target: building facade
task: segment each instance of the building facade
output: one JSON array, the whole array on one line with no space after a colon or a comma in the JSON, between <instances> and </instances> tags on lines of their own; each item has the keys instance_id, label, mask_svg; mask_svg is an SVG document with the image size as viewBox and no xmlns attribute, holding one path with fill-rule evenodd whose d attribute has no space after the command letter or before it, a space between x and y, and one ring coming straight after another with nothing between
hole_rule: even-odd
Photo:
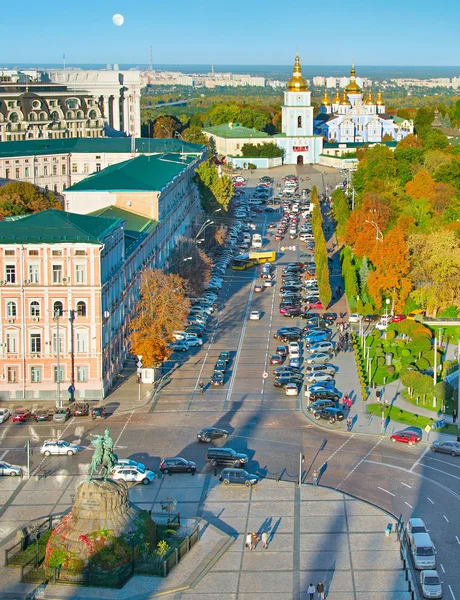
<instances>
[{"instance_id":1,"label":"building facade","mask_svg":"<svg viewBox=\"0 0 460 600\"><path fill-rule=\"evenodd\" d=\"M366 96L358 84L354 65L350 72L350 83L346 86L341 95L338 88L332 102L326 90L323 97L319 115L314 118L314 128L316 133L322 135L327 142L340 143L378 143L385 139L391 138L395 141L399 141L414 131L412 121L398 121L385 113L385 105L380 91L374 101L370 90Z\"/></svg>"}]
</instances>

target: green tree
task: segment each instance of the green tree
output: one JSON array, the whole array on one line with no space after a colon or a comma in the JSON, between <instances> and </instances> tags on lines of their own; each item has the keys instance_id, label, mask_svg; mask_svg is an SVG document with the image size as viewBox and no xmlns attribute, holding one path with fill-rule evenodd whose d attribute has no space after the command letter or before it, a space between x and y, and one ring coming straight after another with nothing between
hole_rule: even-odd
<instances>
[{"instance_id":1,"label":"green tree","mask_svg":"<svg viewBox=\"0 0 460 600\"><path fill-rule=\"evenodd\" d=\"M201 127L197 126L191 126L185 129L184 129L182 133L182 137L187 141L193 143L203 145L208 145L209 141L208 137L202 131Z\"/></svg>"},{"instance_id":2,"label":"green tree","mask_svg":"<svg viewBox=\"0 0 460 600\"><path fill-rule=\"evenodd\" d=\"M323 265L320 276L318 279L319 297L324 309L327 309L331 301L332 297L332 293L330 283L328 263L327 264L327 260Z\"/></svg>"},{"instance_id":3,"label":"green tree","mask_svg":"<svg viewBox=\"0 0 460 600\"><path fill-rule=\"evenodd\" d=\"M332 194L331 198L332 200L332 209L334 218L337 223L336 233L339 238L342 238L344 234L346 225L350 216L351 211L350 210L349 202L341 188L337 188Z\"/></svg>"},{"instance_id":4,"label":"green tree","mask_svg":"<svg viewBox=\"0 0 460 600\"><path fill-rule=\"evenodd\" d=\"M436 181L454 185L460 192L460 160L452 160L452 161L439 167L435 174Z\"/></svg>"},{"instance_id":5,"label":"green tree","mask_svg":"<svg viewBox=\"0 0 460 600\"><path fill-rule=\"evenodd\" d=\"M434 107L423 106L418 110L414 121L414 125L415 131L420 138L425 138L428 133L432 130L431 125L434 119Z\"/></svg>"},{"instance_id":6,"label":"green tree","mask_svg":"<svg viewBox=\"0 0 460 600\"><path fill-rule=\"evenodd\" d=\"M196 183L200 195L201 205L203 209L207 214L211 214L220 208L227 213L229 203L233 195L233 185L231 180L228 176L224 175L220 177L216 166L208 160L201 163L195 172L194 181Z\"/></svg>"},{"instance_id":7,"label":"green tree","mask_svg":"<svg viewBox=\"0 0 460 600\"><path fill-rule=\"evenodd\" d=\"M445 148L449 145L449 141L446 135L438 130L434 129L426 133L424 143L424 148L427 150L441 150Z\"/></svg>"},{"instance_id":8,"label":"green tree","mask_svg":"<svg viewBox=\"0 0 460 600\"><path fill-rule=\"evenodd\" d=\"M155 120L153 128L154 138L174 138L176 133L182 129L182 125L179 120L173 117L169 116L160 116Z\"/></svg>"},{"instance_id":9,"label":"green tree","mask_svg":"<svg viewBox=\"0 0 460 600\"><path fill-rule=\"evenodd\" d=\"M246 157L258 157L265 158L284 157L284 150L272 142L267 143L257 144L248 143L244 144L241 149L242 155Z\"/></svg>"},{"instance_id":10,"label":"green tree","mask_svg":"<svg viewBox=\"0 0 460 600\"><path fill-rule=\"evenodd\" d=\"M52 193L43 191L33 184L25 182L10 182L0 187L0 219L9 216L16 216L34 213L49 209L62 210L62 204Z\"/></svg>"}]
</instances>

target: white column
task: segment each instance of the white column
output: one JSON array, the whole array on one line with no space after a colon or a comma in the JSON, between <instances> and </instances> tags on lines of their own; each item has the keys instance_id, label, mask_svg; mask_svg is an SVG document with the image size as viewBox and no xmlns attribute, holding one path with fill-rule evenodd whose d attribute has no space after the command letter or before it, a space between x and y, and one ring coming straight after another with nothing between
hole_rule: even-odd
<instances>
[{"instance_id":1,"label":"white column","mask_svg":"<svg viewBox=\"0 0 460 600\"><path fill-rule=\"evenodd\" d=\"M120 100L119 93L114 93L113 96L113 102L112 106L113 114L113 128L116 130L120 130Z\"/></svg>"}]
</instances>

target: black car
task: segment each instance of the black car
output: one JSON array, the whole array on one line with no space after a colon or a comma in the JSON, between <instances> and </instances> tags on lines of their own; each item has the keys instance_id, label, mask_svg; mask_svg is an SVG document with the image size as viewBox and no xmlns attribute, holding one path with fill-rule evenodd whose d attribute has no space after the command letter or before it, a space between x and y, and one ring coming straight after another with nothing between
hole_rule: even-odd
<instances>
[{"instance_id":1,"label":"black car","mask_svg":"<svg viewBox=\"0 0 460 600\"><path fill-rule=\"evenodd\" d=\"M302 339L301 335L297 333L288 333L286 334L285 334L281 337L279 339L284 342L299 341Z\"/></svg>"},{"instance_id":2,"label":"black car","mask_svg":"<svg viewBox=\"0 0 460 600\"><path fill-rule=\"evenodd\" d=\"M324 314L323 312L322 318L328 321L333 322L337 319L337 314L335 313L329 312L325 312Z\"/></svg>"},{"instance_id":3,"label":"black car","mask_svg":"<svg viewBox=\"0 0 460 600\"><path fill-rule=\"evenodd\" d=\"M210 380L211 385L216 386L220 386L224 385L224 376L223 372L219 371L215 371L212 376Z\"/></svg>"},{"instance_id":4,"label":"black car","mask_svg":"<svg viewBox=\"0 0 460 600\"><path fill-rule=\"evenodd\" d=\"M380 319L380 315L374 314L368 314L363 317L363 321L366 322L374 322L379 320Z\"/></svg>"},{"instance_id":5,"label":"black car","mask_svg":"<svg viewBox=\"0 0 460 600\"><path fill-rule=\"evenodd\" d=\"M220 360L218 359L214 367L214 371L219 371L224 373L226 369L227 365L225 361L224 360Z\"/></svg>"},{"instance_id":6,"label":"black car","mask_svg":"<svg viewBox=\"0 0 460 600\"><path fill-rule=\"evenodd\" d=\"M301 374L301 372L299 368L286 365L287 366L281 366L276 368L273 372L276 378L277 377L281 376L284 374Z\"/></svg>"},{"instance_id":7,"label":"black car","mask_svg":"<svg viewBox=\"0 0 460 600\"><path fill-rule=\"evenodd\" d=\"M48 421L52 420L53 416L53 411L48 410L44 409L40 409L36 411L35 410L34 417L35 422L41 422Z\"/></svg>"},{"instance_id":8,"label":"black car","mask_svg":"<svg viewBox=\"0 0 460 600\"><path fill-rule=\"evenodd\" d=\"M331 389L328 390L316 390L311 392L310 399L311 402L314 402L318 400L330 400L336 402L340 400L340 394Z\"/></svg>"},{"instance_id":9,"label":"black car","mask_svg":"<svg viewBox=\"0 0 460 600\"><path fill-rule=\"evenodd\" d=\"M212 466L215 467L219 465L222 465L234 467L240 467L248 462L248 456L242 453L238 453L231 448L208 448L205 460Z\"/></svg>"},{"instance_id":10,"label":"black car","mask_svg":"<svg viewBox=\"0 0 460 600\"><path fill-rule=\"evenodd\" d=\"M222 471L218 480L222 482L226 485L231 484L242 484L248 487L255 484L260 480L259 476L254 474L250 474L243 469L237 468L227 468L222 470Z\"/></svg>"},{"instance_id":11,"label":"black car","mask_svg":"<svg viewBox=\"0 0 460 600\"><path fill-rule=\"evenodd\" d=\"M326 408L333 408L335 407L335 403L331 400L317 400L308 406L307 409L310 412L314 412L321 409Z\"/></svg>"},{"instance_id":12,"label":"black car","mask_svg":"<svg viewBox=\"0 0 460 600\"><path fill-rule=\"evenodd\" d=\"M283 315L285 317L295 318L296 317L300 317L302 312L300 308L301 307L291 307L293 308L289 308Z\"/></svg>"},{"instance_id":13,"label":"black car","mask_svg":"<svg viewBox=\"0 0 460 600\"><path fill-rule=\"evenodd\" d=\"M322 408L315 411L314 414L316 420L322 419L326 419L332 424L338 421L342 421L344 418L344 413L340 409L329 407L325 407L327 408Z\"/></svg>"},{"instance_id":14,"label":"black car","mask_svg":"<svg viewBox=\"0 0 460 600\"><path fill-rule=\"evenodd\" d=\"M163 474L182 473L190 473L194 474L196 471L196 465L193 461L189 461L181 457L176 457L172 458L167 458L163 460L160 464L160 470Z\"/></svg>"},{"instance_id":15,"label":"black car","mask_svg":"<svg viewBox=\"0 0 460 600\"><path fill-rule=\"evenodd\" d=\"M212 440L220 438L227 438L229 434L226 430L214 427L208 427L203 429L197 433L197 437L199 441L208 443Z\"/></svg>"},{"instance_id":16,"label":"black car","mask_svg":"<svg viewBox=\"0 0 460 600\"><path fill-rule=\"evenodd\" d=\"M294 327L282 327L284 328L279 328L274 335L274 339L279 339L284 336L288 334L294 334L301 335L302 331L300 328Z\"/></svg>"},{"instance_id":17,"label":"black car","mask_svg":"<svg viewBox=\"0 0 460 600\"><path fill-rule=\"evenodd\" d=\"M288 384L293 383L299 385L303 385L303 377L302 377L293 373L291 374L287 374L276 378L273 383L274 387L283 388Z\"/></svg>"}]
</instances>

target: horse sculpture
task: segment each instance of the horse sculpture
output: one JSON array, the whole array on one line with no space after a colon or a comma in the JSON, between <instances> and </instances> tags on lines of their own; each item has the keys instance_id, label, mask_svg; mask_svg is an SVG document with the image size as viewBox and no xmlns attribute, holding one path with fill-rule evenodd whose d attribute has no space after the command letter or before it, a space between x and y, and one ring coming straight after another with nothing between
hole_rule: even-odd
<instances>
[{"instance_id":1,"label":"horse sculpture","mask_svg":"<svg viewBox=\"0 0 460 600\"><path fill-rule=\"evenodd\" d=\"M109 474L118 461L118 457L113 451L114 444L112 439L110 436L110 430L106 428L104 435L96 434L91 434L91 437L96 438L91 441L91 443L94 447L94 452L90 467L90 471L88 481L92 481L94 475L97 471L97 475L102 476L105 482L107 479ZM99 471L97 469L101 467Z\"/></svg>"}]
</instances>

